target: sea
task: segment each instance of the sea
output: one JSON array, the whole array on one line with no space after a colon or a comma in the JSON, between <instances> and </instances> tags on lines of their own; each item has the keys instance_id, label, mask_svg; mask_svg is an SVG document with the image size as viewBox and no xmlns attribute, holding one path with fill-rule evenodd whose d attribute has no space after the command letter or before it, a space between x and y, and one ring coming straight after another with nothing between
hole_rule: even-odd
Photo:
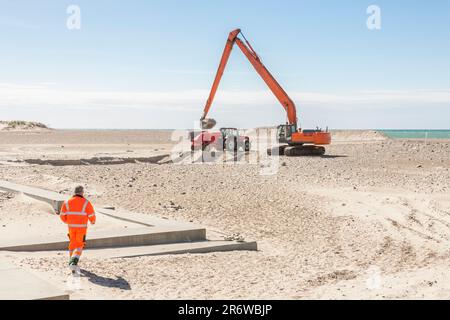
<instances>
[{"instance_id":1,"label":"sea","mask_svg":"<svg viewBox=\"0 0 450 320\"><path fill-rule=\"evenodd\" d=\"M397 139L450 139L450 130L376 130L381 132L390 138Z\"/></svg>"}]
</instances>

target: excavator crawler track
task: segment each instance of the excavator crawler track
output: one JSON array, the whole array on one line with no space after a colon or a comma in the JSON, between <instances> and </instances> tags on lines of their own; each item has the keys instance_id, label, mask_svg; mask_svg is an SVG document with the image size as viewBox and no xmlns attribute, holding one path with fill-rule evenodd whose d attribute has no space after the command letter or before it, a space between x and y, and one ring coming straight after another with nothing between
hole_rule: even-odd
<instances>
[{"instance_id":1,"label":"excavator crawler track","mask_svg":"<svg viewBox=\"0 0 450 320\"><path fill-rule=\"evenodd\" d=\"M297 156L321 156L325 154L325 148L321 146L306 145L298 146L281 145L274 147L266 149L269 156L274 155L294 157Z\"/></svg>"},{"instance_id":2,"label":"excavator crawler track","mask_svg":"<svg viewBox=\"0 0 450 320\"><path fill-rule=\"evenodd\" d=\"M313 146L308 145L306 146L292 146L285 148L284 153L284 155L289 157L304 156L321 156L325 154L325 148L320 146Z\"/></svg>"},{"instance_id":3,"label":"excavator crawler track","mask_svg":"<svg viewBox=\"0 0 450 320\"><path fill-rule=\"evenodd\" d=\"M278 146L270 148L267 149L267 154L270 156L274 155L275 157L276 155L283 156L285 153L285 149L289 146L287 145L282 145Z\"/></svg>"}]
</instances>

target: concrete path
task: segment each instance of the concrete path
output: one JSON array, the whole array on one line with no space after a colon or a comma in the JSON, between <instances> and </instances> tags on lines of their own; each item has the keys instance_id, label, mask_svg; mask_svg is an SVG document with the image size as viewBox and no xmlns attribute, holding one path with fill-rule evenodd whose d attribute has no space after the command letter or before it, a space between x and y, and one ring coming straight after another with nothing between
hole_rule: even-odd
<instances>
[{"instance_id":1,"label":"concrete path","mask_svg":"<svg viewBox=\"0 0 450 320\"><path fill-rule=\"evenodd\" d=\"M0 180L0 190L8 191L13 192L20 192L24 194L37 200L45 202L50 204L58 214L63 203L67 199L67 195L60 194L56 192L46 190L38 188L30 187L17 184L2 180Z\"/></svg>"},{"instance_id":2,"label":"concrete path","mask_svg":"<svg viewBox=\"0 0 450 320\"><path fill-rule=\"evenodd\" d=\"M8 261L4 257L0 257L0 300L69 300L69 295L62 290L54 286L48 282L33 274L27 271L17 267Z\"/></svg>"},{"instance_id":3,"label":"concrete path","mask_svg":"<svg viewBox=\"0 0 450 320\"><path fill-rule=\"evenodd\" d=\"M139 213L135 212L130 212L123 209L115 210L103 208L96 208L96 212L116 219L146 226L174 227L180 228L180 229L184 228L189 229L195 228L196 229L201 227L193 223L182 222L178 221L160 218L146 214Z\"/></svg>"}]
</instances>

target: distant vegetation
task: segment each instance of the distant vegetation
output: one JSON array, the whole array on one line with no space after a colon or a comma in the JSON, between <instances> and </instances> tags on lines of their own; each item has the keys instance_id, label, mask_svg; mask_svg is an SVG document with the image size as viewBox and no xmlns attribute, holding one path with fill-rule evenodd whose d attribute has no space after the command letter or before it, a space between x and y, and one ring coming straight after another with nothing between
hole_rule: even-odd
<instances>
[{"instance_id":1,"label":"distant vegetation","mask_svg":"<svg viewBox=\"0 0 450 320\"><path fill-rule=\"evenodd\" d=\"M43 129L49 129L46 125L38 122L33 122L17 120L15 121L0 121L0 129L3 130L24 130Z\"/></svg>"}]
</instances>

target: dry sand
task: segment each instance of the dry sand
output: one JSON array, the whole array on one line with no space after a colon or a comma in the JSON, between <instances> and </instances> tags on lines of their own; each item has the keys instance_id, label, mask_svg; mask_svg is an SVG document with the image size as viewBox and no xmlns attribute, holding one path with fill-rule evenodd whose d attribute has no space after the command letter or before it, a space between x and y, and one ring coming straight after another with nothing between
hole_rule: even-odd
<instances>
[{"instance_id":1,"label":"dry sand","mask_svg":"<svg viewBox=\"0 0 450 320\"><path fill-rule=\"evenodd\" d=\"M196 223L225 234L237 232L258 242L260 251L150 257L110 260L100 260L87 251L82 260L82 266L90 275L74 283L68 275L66 256L58 253L6 253L17 264L44 275L72 293L72 298L194 299L243 298L257 299L354 298L450 298L450 282L446 276L450 267L450 157L450 141L389 140L377 132L362 131L336 132L334 144L327 148L327 156L316 158L281 158L277 175L261 175L261 164L238 164L188 165L144 163L111 165L57 166L7 162L19 159L72 159L98 156L129 157L140 156L147 157L171 151L170 131L53 131L35 133L0 132L0 179L66 192L79 183L85 184L90 197L96 205L113 205L132 211ZM60 232L65 231L48 207L34 203L22 195L0 194L0 242L20 225L35 224L45 221L43 232L54 228Z\"/></svg>"}]
</instances>

